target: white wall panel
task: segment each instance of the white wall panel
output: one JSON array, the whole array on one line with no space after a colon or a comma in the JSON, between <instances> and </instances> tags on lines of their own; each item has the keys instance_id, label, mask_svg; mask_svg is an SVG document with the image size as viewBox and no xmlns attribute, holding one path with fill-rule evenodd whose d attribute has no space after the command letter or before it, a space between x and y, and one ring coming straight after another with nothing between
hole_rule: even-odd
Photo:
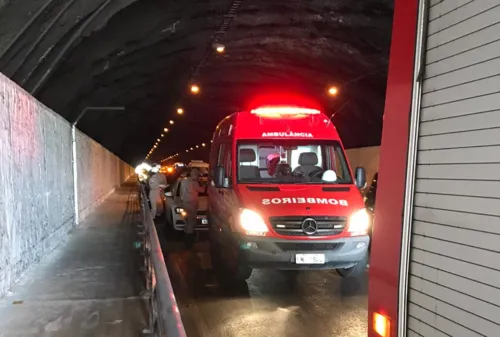
<instances>
[{"instance_id":1,"label":"white wall panel","mask_svg":"<svg viewBox=\"0 0 500 337\"><path fill-rule=\"evenodd\" d=\"M422 93L411 241L410 272L407 313L407 336L433 337L438 336L468 337L479 336L498 337L500 329L500 0L445 0L431 2L429 17L426 64Z\"/></svg>"}]
</instances>

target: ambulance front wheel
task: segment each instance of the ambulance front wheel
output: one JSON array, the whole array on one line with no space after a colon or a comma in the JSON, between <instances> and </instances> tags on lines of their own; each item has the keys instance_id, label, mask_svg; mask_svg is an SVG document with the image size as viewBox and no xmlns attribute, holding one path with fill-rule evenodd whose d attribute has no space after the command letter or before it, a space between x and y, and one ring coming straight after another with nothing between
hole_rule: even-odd
<instances>
[{"instance_id":1,"label":"ambulance front wheel","mask_svg":"<svg viewBox=\"0 0 500 337\"><path fill-rule=\"evenodd\" d=\"M237 281L246 281L251 275L253 271L253 269L247 266L241 264L237 264L234 269L233 271L229 271L229 275L234 277L233 278Z\"/></svg>"},{"instance_id":2,"label":"ambulance front wheel","mask_svg":"<svg viewBox=\"0 0 500 337\"><path fill-rule=\"evenodd\" d=\"M222 263L226 278L238 282L242 282L247 280L251 275L254 270L243 263L239 261L239 256L234 260L226 263L222 262Z\"/></svg>"},{"instance_id":3,"label":"ambulance front wheel","mask_svg":"<svg viewBox=\"0 0 500 337\"><path fill-rule=\"evenodd\" d=\"M245 281L251 276L253 269L243 264L238 261L232 261L230 262L226 260L221 258L221 252L219 248L215 243L211 242L210 248L210 252L212 263L213 268L218 272L219 276L221 276L223 281Z\"/></svg>"},{"instance_id":4,"label":"ambulance front wheel","mask_svg":"<svg viewBox=\"0 0 500 337\"><path fill-rule=\"evenodd\" d=\"M357 278L363 275L365 272L367 264L367 255L365 255L365 257L354 266L349 268L342 268L336 269L337 272L341 277L346 278Z\"/></svg>"}]
</instances>

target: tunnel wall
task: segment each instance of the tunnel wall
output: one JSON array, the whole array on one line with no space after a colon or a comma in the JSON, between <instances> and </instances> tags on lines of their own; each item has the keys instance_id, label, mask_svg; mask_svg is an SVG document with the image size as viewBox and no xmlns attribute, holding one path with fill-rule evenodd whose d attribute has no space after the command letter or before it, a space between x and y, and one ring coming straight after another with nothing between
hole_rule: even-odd
<instances>
[{"instance_id":1,"label":"tunnel wall","mask_svg":"<svg viewBox=\"0 0 500 337\"><path fill-rule=\"evenodd\" d=\"M77 152L78 191L79 219L81 221L105 200L114 190L118 186L129 177L132 171L130 166L121 160L98 143L83 133L77 130L76 136Z\"/></svg>"},{"instance_id":2,"label":"tunnel wall","mask_svg":"<svg viewBox=\"0 0 500 337\"><path fill-rule=\"evenodd\" d=\"M374 176L378 171L379 163L379 158L380 146L375 146L369 147L358 148L346 150L346 153L351 166L353 170L357 167L364 167L366 171L367 175L367 181L369 186Z\"/></svg>"},{"instance_id":3,"label":"tunnel wall","mask_svg":"<svg viewBox=\"0 0 500 337\"><path fill-rule=\"evenodd\" d=\"M21 88L0 73L0 297L17 281L24 271L57 246L75 225L74 212L74 193L72 157L71 127L67 121L36 100ZM81 142L94 151L92 156L81 157L88 161L79 171L82 177L92 177L91 170L99 169L112 183L105 183L101 180L82 180L88 182L81 188L87 190L87 194L96 198L106 195L106 189L111 189L131 173L131 168L87 137L80 134ZM86 198L87 205L93 199Z\"/></svg>"}]
</instances>

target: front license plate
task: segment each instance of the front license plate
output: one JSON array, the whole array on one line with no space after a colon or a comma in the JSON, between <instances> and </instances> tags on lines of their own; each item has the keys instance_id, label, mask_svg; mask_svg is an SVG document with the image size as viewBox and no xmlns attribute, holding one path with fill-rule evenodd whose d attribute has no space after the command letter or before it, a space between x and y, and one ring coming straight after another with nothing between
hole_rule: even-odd
<instances>
[{"instance_id":1,"label":"front license plate","mask_svg":"<svg viewBox=\"0 0 500 337\"><path fill-rule=\"evenodd\" d=\"M325 262L325 255L323 254L296 254L296 259L295 257L296 264L324 264Z\"/></svg>"}]
</instances>

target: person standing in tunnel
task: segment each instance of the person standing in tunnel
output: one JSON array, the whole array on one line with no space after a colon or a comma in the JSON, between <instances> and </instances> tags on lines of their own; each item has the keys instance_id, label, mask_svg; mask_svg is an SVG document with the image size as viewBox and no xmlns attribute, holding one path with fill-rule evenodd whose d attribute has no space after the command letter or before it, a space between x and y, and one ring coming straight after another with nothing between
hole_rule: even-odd
<instances>
[{"instance_id":1,"label":"person standing in tunnel","mask_svg":"<svg viewBox=\"0 0 500 337\"><path fill-rule=\"evenodd\" d=\"M158 214L158 209L163 209L162 204L162 199L160 194L161 190L166 187L166 178L164 174L160 172L160 165L157 164L153 166L151 172L151 176L149 179L149 198L151 206L151 212L153 220Z\"/></svg>"},{"instance_id":2,"label":"person standing in tunnel","mask_svg":"<svg viewBox=\"0 0 500 337\"><path fill-rule=\"evenodd\" d=\"M209 186L201 186L198 181L199 176L200 174L198 169L194 168L190 170L190 171L186 179L182 180L181 185L181 195L183 207L186 213L186 224L184 228L185 240L186 246L188 249L192 247L194 243L194 231L197 220L198 206L199 208L198 199L199 193L206 193L207 187Z\"/></svg>"}]
</instances>

